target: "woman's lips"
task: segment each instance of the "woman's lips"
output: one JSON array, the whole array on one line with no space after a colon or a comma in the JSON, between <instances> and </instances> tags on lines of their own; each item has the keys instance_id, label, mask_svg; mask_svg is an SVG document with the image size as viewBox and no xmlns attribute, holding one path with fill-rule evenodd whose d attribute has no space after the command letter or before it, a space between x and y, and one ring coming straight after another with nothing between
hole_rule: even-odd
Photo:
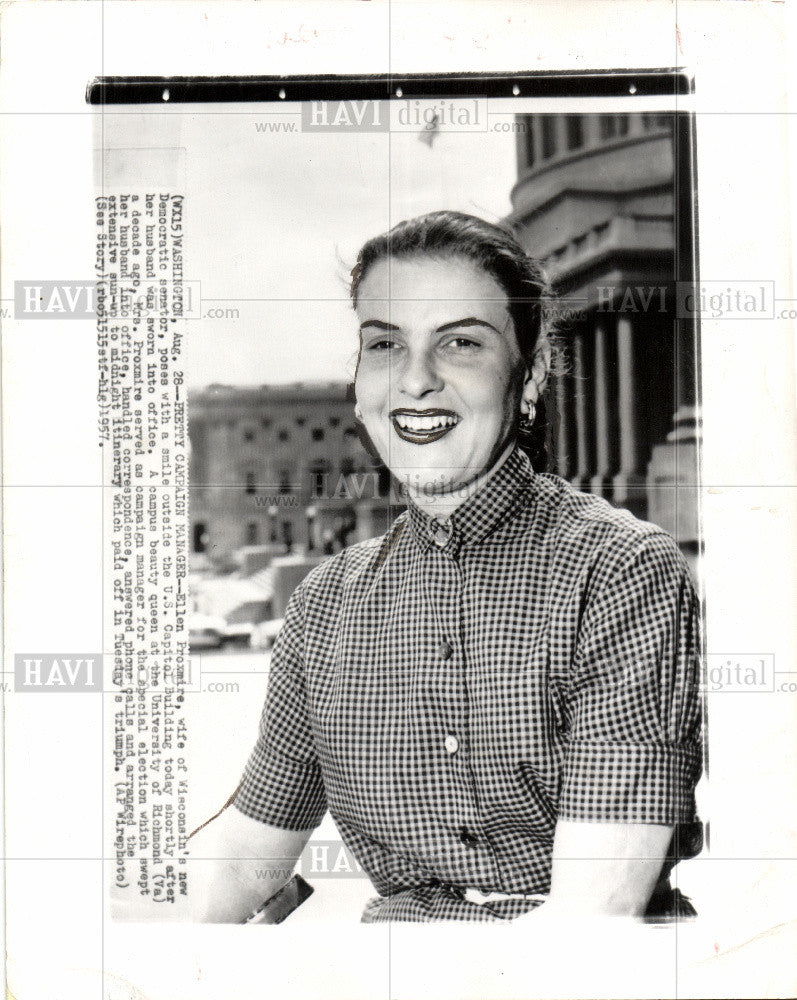
<instances>
[{"instance_id":1,"label":"woman's lips","mask_svg":"<svg viewBox=\"0 0 797 1000\"><path fill-rule=\"evenodd\" d=\"M440 439L452 430L458 423L460 419L458 415L452 411L437 409L418 410L404 409L395 409L390 414L394 429L401 439L414 444L422 444L431 443Z\"/></svg>"}]
</instances>

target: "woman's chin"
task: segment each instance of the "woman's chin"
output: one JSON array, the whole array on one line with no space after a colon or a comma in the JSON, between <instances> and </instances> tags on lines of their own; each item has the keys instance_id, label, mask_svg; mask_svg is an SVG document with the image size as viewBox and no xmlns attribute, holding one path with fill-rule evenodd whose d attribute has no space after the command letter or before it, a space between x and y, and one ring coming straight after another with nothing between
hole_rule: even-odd
<instances>
[{"instance_id":1,"label":"woman's chin","mask_svg":"<svg viewBox=\"0 0 797 1000\"><path fill-rule=\"evenodd\" d=\"M392 467L391 471L407 492L412 496L420 496L429 498L438 497L443 498L450 495L466 485L472 477L468 475L468 470L458 467L442 468L438 466L431 468L425 468L417 466L401 468Z\"/></svg>"},{"instance_id":2,"label":"woman's chin","mask_svg":"<svg viewBox=\"0 0 797 1000\"><path fill-rule=\"evenodd\" d=\"M443 496L465 487L487 471L491 463L491 454L483 453L481 449L472 449L465 453L461 446L453 448L445 438L421 445L406 441L394 435L387 441L379 441L378 450L384 463L398 482L412 495Z\"/></svg>"}]
</instances>

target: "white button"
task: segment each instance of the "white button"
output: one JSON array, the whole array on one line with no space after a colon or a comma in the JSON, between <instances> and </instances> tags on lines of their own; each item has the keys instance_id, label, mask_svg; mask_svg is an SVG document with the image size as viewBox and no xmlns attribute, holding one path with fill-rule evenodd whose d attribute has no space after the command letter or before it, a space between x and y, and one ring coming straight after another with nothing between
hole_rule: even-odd
<instances>
[{"instance_id":1,"label":"white button","mask_svg":"<svg viewBox=\"0 0 797 1000\"><path fill-rule=\"evenodd\" d=\"M448 753L452 755L456 753L459 747L459 743L457 737L451 734L446 736L444 743L445 748Z\"/></svg>"}]
</instances>

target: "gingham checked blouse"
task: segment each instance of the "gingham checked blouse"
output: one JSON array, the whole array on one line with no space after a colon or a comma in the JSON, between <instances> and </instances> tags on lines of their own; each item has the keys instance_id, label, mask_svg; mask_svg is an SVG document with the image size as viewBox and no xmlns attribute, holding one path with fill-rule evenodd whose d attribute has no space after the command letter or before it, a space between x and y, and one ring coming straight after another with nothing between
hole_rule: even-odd
<instances>
[{"instance_id":1,"label":"gingham checked blouse","mask_svg":"<svg viewBox=\"0 0 797 1000\"><path fill-rule=\"evenodd\" d=\"M384 536L348 547L313 570L293 594L273 654L260 732L234 804L246 815L284 829L314 829L328 808L343 839L381 895L367 905L363 920L500 919L528 911L535 903L514 899L478 906L460 897L463 888L514 893L547 893L556 819L686 825L695 820L694 788L701 769L699 685L699 610L686 564L670 535L553 475L534 473L525 454L517 447L485 485L452 514L447 531L410 503Z\"/></svg>"}]
</instances>

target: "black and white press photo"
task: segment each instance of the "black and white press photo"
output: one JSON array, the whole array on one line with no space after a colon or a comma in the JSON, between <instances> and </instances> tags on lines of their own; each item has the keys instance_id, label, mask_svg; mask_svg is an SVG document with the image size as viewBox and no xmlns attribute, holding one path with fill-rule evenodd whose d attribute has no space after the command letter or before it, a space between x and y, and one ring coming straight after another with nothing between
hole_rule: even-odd
<instances>
[{"instance_id":1,"label":"black and white press photo","mask_svg":"<svg viewBox=\"0 0 797 1000\"><path fill-rule=\"evenodd\" d=\"M88 3L40 1L0 9L0 328L3 569L3 867L8 994L17 998L380 1000L786 996L794 994L795 723L795 346L787 37L781 4L488 2Z\"/></svg>"},{"instance_id":2,"label":"black and white press photo","mask_svg":"<svg viewBox=\"0 0 797 1000\"><path fill-rule=\"evenodd\" d=\"M381 101L364 95L380 83L250 81L251 104L222 82L96 83L89 99L107 102L99 166L110 259L117 237L134 298L137 277L157 283L180 323L147 318L164 394L160 425L186 407L187 435L176 455L146 451L187 492L186 566L172 604L189 634L177 699L156 692L148 710L186 732L176 768L151 756L158 778L129 772L118 812L141 831L149 797L173 794L158 842L167 898L149 859L120 855L115 892L119 917L143 918L157 901L208 923L358 918L365 922L498 921L592 914L664 923L694 918L698 902L678 884L705 841L695 792L705 773L698 493L700 432L694 243L693 121L671 109L670 91L689 90L685 76L563 78L557 99L545 98L534 78L400 80ZM620 101L631 86L657 111L627 112ZM167 521L184 501L161 491ZM158 543L149 542L151 585L157 580ZM162 371L180 361L177 379Z\"/></svg>"}]
</instances>

